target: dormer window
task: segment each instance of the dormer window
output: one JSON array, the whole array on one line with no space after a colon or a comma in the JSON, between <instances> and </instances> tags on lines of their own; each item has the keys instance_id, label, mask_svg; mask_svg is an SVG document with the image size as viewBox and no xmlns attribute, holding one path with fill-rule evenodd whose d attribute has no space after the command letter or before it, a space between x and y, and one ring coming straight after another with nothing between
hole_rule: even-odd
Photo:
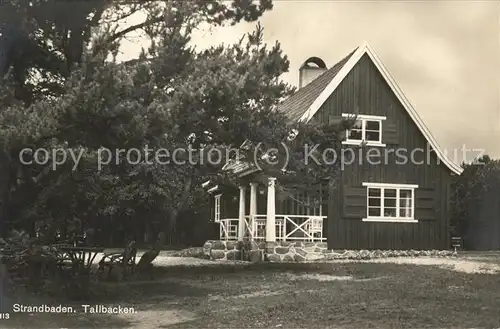
<instances>
[{"instance_id":1,"label":"dormer window","mask_svg":"<svg viewBox=\"0 0 500 329\"><path fill-rule=\"evenodd\" d=\"M343 113L342 116L344 118L356 118L356 121L351 129L346 131L346 139L342 144L353 145L359 145L364 142L369 146L386 146L382 142L382 127L383 121L386 120L386 116L359 115Z\"/></svg>"}]
</instances>

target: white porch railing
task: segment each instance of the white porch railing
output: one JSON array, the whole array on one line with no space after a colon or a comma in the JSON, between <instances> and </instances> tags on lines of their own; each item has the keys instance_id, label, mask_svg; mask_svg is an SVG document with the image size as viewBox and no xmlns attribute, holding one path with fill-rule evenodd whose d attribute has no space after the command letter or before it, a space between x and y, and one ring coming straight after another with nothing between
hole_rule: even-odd
<instances>
[{"instance_id":1,"label":"white porch railing","mask_svg":"<svg viewBox=\"0 0 500 329\"><path fill-rule=\"evenodd\" d=\"M327 241L323 236L323 222L326 216L308 215L275 215L276 231L276 241ZM245 228L245 238L252 240L265 240L266 236L266 215L256 215L254 216L245 216L244 220ZM220 240L238 240L238 219L230 218L220 220Z\"/></svg>"},{"instance_id":2,"label":"white porch railing","mask_svg":"<svg viewBox=\"0 0 500 329\"><path fill-rule=\"evenodd\" d=\"M308 215L275 215L276 231L276 241L327 241L323 236L323 222L326 216ZM266 236L266 215L256 215L254 216L245 216L244 220L245 228L245 238L252 240L265 240ZM237 240L238 230L238 219L220 219L220 238L223 240Z\"/></svg>"},{"instance_id":3,"label":"white porch railing","mask_svg":"<svg viewBox=\"0 0 500 329\"><path fill-rule=\"evenodd\" d=\"M239 219L230 218L228 219L222 219L219 221L220 227L220 239L223 240L237 240L238 238L238 225Z\"/></svg>"},{"instance_id":4,"label":"white porch railing","mask_svg":"<svg viewBox=\"0 0 500 329\"><path fill-rule=\"evenodd\" d=\"M265 240L266 234L266 215L257 215L253 216L245 216L245 237L247 237L251 240Z\"/></svg>"},{"instance_id":5,"label":"white porch railing","mask_svg":"<svg viewBox=\"0 0 500 329\"><path fill-rule=\"evenodd\" d=\"M277 215L277 226L276 233L278 241L302 240L305 241L327 241L323 236L323 223L326 216L310 215Z\"/></svg>"}]
</instances>

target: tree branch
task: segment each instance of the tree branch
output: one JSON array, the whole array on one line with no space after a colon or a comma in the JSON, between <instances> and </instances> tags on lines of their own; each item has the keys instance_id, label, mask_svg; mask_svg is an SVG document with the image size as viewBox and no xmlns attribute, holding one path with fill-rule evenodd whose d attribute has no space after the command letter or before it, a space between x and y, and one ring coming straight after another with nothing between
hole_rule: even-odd
<instances>
[{"instance_id":1,"label":"tree branch","mask_svg":"<svg viewBox=\"0 0 500 329\"><path fill-rule=\"evenodd\" d=\"M141 29L147 26L160 22L164 19L163 15L150 19L145 21L139 24L133 25L115 33L102 43L96 46L94 50L94 55L98 53L102 48L127 34L136 30Z\"/></svg>"}]
</instances>

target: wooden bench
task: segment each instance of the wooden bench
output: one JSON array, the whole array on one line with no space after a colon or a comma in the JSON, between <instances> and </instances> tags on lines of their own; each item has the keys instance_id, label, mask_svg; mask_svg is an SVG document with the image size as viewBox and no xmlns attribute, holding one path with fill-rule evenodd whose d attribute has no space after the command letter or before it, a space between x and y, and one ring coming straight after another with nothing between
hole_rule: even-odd
<instances>
[{"instance_id":1,"label":"wooden bench","mask_svg":"<svg viewBox=\"0 0 500 329\"><path fill-rule=\"evenodd\" d=\"M122 252L114 253L106 253L103 257L99 263L99 273L101 276L105 268L108 268L108 274L107 272L108 278L113 268L120 267L123 271L124 276L128 272L132 273L135 271L136 261L136 256L137 250L135 245L135 241L131 241Z\"/></svg>"}]
</instances>

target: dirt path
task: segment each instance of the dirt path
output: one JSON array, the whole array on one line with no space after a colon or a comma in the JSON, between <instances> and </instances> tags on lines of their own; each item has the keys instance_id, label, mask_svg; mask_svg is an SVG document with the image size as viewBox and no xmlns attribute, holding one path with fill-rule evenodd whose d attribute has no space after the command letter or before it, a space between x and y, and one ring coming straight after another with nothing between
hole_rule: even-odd
<instances>
[{"instance_id":1,"label":"dirt path","mask_svg":"<svg viewBox=\"0 0 500 329\"><path fill-rule=\"evenodd\" d=\"M270 307L275 307L285 313L288 309L278 308L288 303L281 300L285 298L298 298L305 294L325 294L324 298L330 296L329 291L341 286L346 291L356 291L362 287L376 287L392 280L393 271L381 271L367 278L333 271L332 274L319 273L314 268L305 272L290 272L288 265L284 267L283 272L265 272L266 267L263 263L263 272L255 271L238 271L234 273L221 271L220 274L206 274L202 268L199 275L185 276L175 271L173 275L166 273L164 277L158 277L154 280L131 282L116 282L115 290L129 289L133 292L130 306L123 302L122 307L137 306L136 313L111 316L101 315L81 315L77 317L60 317L57 322L41 315L34 317L29 316L26 320L31 326L18 325L8 328L35 328L30 324L57 323L59 328L133 328L138 329L183 328L198 329L206 321L235 321L232 315L241 312L248 312L249 307L261 307L259 303L269 302ZM435 272L437 276L443 276L443 269L467 273L500 273L500 257L485 258L480 255L470 256L465 254L455 258L411 257L379 259L362 261L356 260L343 260L331 261L326 267L342 268L342 263L352 263L355 269L357 263L411 264L438 267L429 271L415 268L414 271L421 271L424 276ZM206 266L219 266L249 263L232 261L215 261L186 257L173 257L170 252L162 252L154 262L155 266L164 267L189 266L201 267ZM462 276L457 275L457 284L451 284L446 293L466 294L467 287L463 285ZM426 278L419 285L429 284ZM385 296L382 301L390 300L390 296ZM304 299L305 306L311 301ZM364 285L364 281L370 281L369 285ZM383 294L384 290L380 288L379 294ZM348 303L337 306L347 307ZM134 303L144 299L144 303ZM476 298L475 292L469 292ZM399 284L399 279L392 283ZM221 318L214 320L214 315ZM375 269L381 266L373 265Z\"/></svg>"},{"instance_id":2,"label":"dirt path","mask_svg":"<svg viewBox=\"0 0 500 329\"><path fill-rule=\"evenodd\" d=\"M118 315L120 317L128 322L130 328L139 329L149 329L166 328L173 325L192 321L196 319L195 313L180 309L171 309L169 310L150 310L140 311L136 314L129 314Z\"/></svg>"},{"instance_id":3,"label":"dirt path","mask_svg":"<svg viewBox=\"0 0 500 329\"><path fill-rule=\"evenodd\" d=\"M220 264L221 262L214 261L210 260L191 257L173 257L170 252L166 251L162 251L152 263L156 266L163 266L161 267L170 266L198 266ZM94 261L94 264L97 264L102 258L104 254L98 253ZM245 264L248 262L236 261L224 261L224 264L236 263ZM136 257L138 262L144 252L138 252Z\"/></svg>"},{"instance_id":4,"label":"dirt path","mask_svg":"<svg viewBox=\"0 0 500 329\"><path fill-rule=\"evenodd\" d=\"M422 257L408 257L390 258L367 260L333 260L328 262L365 263L387 263L404 264L427 265L431 265L466 273L500 273L500 261L496 262L488 261L488 259L477 256L470 256L464 255L456 258ZM239 264L248 264L247 262L237 261L216 261L191 257L173 257L169 251L162 251L158 257L154 260L153 265L164 267L173 266L193 266ZM97 263L103 255L98 255L95 262ZM143 253L138 253L138 260Z\"/></svg>"},{"instance_id":5,"label":"dirt path","mask_svg":"<svg viewBox=\"0 0 500 329\"><path fill-rule=\"evenodd\" d=\"M491 274L500 273L500 265L492 262L488 262L473 258L470 258L466 257L448 258L426 257L411 258L411 257L390 258L367 260L336 260L330 262L359 263L386 263L403 264L426 265L431 265L460 272L469 273L487 273Z\"/></svg>"},{"instance_id":6,"label":"dirt path","mask_svg":"<svg viewBox=\"0 0 500 329\"><path fill-rule=\"evenodd\" d=\"M342 262L355 263L360 262L365 263L387 263L404 264L427 265L437 266L460 272L469 273L500 273L500 261L496 262L488 261L488 259L475 256L464 255L454 258L424 257L408 257L390 258L367 260L335 260L329 262ZM155 266L177 266L181 265L188 266L198 266L220 264L247 264L246 262L238 261L216 261L187 257L170 257L168 252L162 252L153 263Z\"/></svg>"},{"instance_id":7,"label":"dirt path","mask_svg":"<svg viewBox=\"0 0 500 329\"><path fill-rule=\"evenodd\" d=\"M464 256L456 258L442 258L426 257L412 258L408 257L368 260L369 261L349 260L331 261L337 263L378 263L409 264L431 266L436 266L444 269L467 273L500 273L500 262L495 263L483 261L478 258L470 258ZM196 313L179 305L164 305L162 310L155 310L139 311L135 316L124 316L126 320L131 322L133 328L141 329L164 328L171 325L180 324L191 328L189 321L200 321L202 315ZM221 308L221 313L244 311L237 308L251 301L256 302L265 298L270 300L273 298L277 299L287 291L268 289L261 288L250 292L241 292L230 295L207 295L206 304L213 308L219 303L226 306ZM302 274L284 273L288 282L294 282L304 280L323 282L334 281L357 283L367 281L383 281L389 277L384 276L362 279L349 276L340 276L311 273ZM161 255L155 262L158 266L164 266L187 265L198 266L206 264L229 264L225 261L220 262L184 257L172 257ZM196 284L180 278L168 278L164 280L175 283L192 285ZM315 294L328 288L323 288L310 290ZM463 287L453 287L459 290Z\"/></svg>"},{"instance_id":8,"label":"dirt path","mask_svg":"<svg viewBox=\"0 0 500 329\"><path fill-rule=\"evenodd\" d=\"M476 257L468 257L465 255L455 258L420 257L416 258L407 257L366 260L341 260L329 261L335 263L381 263L408 264L432 266L436 266L450 270L467 273L500 273L500 262L489 262L484 259ZM136 314L122 314L117 316L132 328L141 329L166 328L173 325L196 321L198 315L190 310L174 305L165 304L153 309L143 310L138 310ZM178 266L195 266L241 264L247 264L249 263L238 261L215 261L190 257L174 257L171 252L166 251L162 251L152 264L163 267ZM328 275L310 274L289 277L290 280L314 279L320 281L329 281L345 280L357 281L350 277L339 277ZM275 295L275 292L261 291L234 296L232 298L248 298L260 296ZM228 296L207 296L208 301L222 299L227 300ZM164 281L178 281L178 279L174 280L167 278ZM137 254L138 259L142 256L142 252ZM103 255L98 256L96 260L98 262Z\"/></svg>"}]
</instances>

